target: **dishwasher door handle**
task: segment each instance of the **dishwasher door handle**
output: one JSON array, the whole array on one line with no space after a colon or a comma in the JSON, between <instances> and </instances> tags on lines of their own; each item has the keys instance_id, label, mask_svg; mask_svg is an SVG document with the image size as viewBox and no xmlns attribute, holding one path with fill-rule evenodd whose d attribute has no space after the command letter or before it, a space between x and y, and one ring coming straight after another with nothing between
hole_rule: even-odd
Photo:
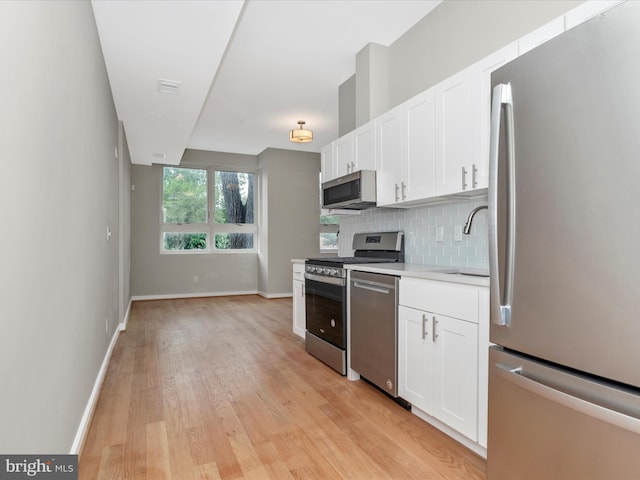
<instances>
[{"instance_id":1,"label":"dishwasher door handle","mask_svg":"<svg viewBox=\"0 0 640 480\"><path fill-rule=\"evenodd\" d=\"M372 291L385 294L389 294L395 288L382 283L365 281L358 280L354 280L352 283L353 287Z\"/></svg>"}]
</instances>

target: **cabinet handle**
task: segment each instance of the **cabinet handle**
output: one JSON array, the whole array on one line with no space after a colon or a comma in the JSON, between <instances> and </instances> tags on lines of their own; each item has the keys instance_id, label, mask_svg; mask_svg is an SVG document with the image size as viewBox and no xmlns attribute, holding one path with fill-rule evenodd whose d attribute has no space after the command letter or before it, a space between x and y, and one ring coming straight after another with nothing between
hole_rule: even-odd
<instances>
[{"instance_id":1,"label":"cabinet handle","mask_svg":"<svg viewBox=\"0 0 640 480\"><path fill-rule=\"evenodd\" d=\"M395 202L398 202L399 200L399 186L396 182L395 187Z\"/></svg>"},{"instance_id":2,"label":"cabinet handle","mask_svg":"<svg viewBox=\"0 0 640 480\"><path fill-rule=\"evenodd\" d=\"M427 316L426 314L422 314L422 339L424 340L428 333L426 330Z\"/></svg>"},{"instance_id":3,"label":"cabinet handle","mask_svg":"<svg viewBox=\"0 0 640 480\"><path fill-rule=\"evenodd\" d=\"M436 319L435 314L432 318L433 324L432 332L433 331L432 337L432 341L435 343L438 336L436 333L436 325L437 327L438 322Z\"/></svg>"},{"instance_id":4,"label":"cabinet handle","mask_svg":"<svg viewBox=\"0 0 640 480\"><path fill-rule=\"evenodd\" d=\"M346 166L347 168L347 173L350 173L350 165L348 162Z\"/></svg>"},{"instance_id":5,"label":"cabinet handle","mask_svg":"<svg viewBox=\"0 0 640 480\"><path fill-rule=\"evenodd\" d=\"M355 163L353 162L351 162L351 171L352 173L355 172Z\"/></svg>"},{"instance_id":6,"label":"cabinet handle","mask_svg":"<svg viewBox=\"0 0 640 480\"><path fill-rule=\"evenodd\" d=\"M467 171L464 166L462 168L461 166L462 172L462 189L463 191L466 190L467 185L466 180Z\"/></svg>"},{"instance_id":7,"label":"cabinet handle","mask_svg":"<svg viewBox=\"0 0 640 480\"><path fill-rule=\"evenodd\" d=\"M301 291L301 297L304 297L305 295L305 286L303 283Z\"/></svg>"},{"instance_id":8,"label":"cabinet handle","mask_svg":"<svg viewBox=\"0 0 640 480\"><path fill-rule=\"evenodd\" d=\"M401 182L401 192L402 200L404 201L406 199L406 195L405 190L406 192L406 186L404 182Z\"/></svg>"},{"instance_id":9,"label":"cabinet handle","mask_svg":"<svg viewBox=\"0 0 640 480\"><path fill-rule=\"evenodd\" d=\"M472 187L474 190L477 186L477 178L476 180L478 170L475 164L472 164Z\"/></svg>"}]
</instances>

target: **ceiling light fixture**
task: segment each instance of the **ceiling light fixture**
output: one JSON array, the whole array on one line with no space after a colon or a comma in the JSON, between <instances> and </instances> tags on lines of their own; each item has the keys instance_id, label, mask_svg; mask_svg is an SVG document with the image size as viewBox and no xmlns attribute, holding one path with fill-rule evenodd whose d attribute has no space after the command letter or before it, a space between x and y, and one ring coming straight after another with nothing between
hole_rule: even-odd
<instances>
[{"instance_id":1,"label":"ceiling light fixture","mask_svg":"<svg viewBox=\"0 0 640 480\"><path fill-rule=\"evenodd\" d=\"M298 121L299 128L290 131L290 141L296 143L305 143L313 141L313 131L309 130L303 128L306 122L304 121Z\"/></svg>"}]
</instances>

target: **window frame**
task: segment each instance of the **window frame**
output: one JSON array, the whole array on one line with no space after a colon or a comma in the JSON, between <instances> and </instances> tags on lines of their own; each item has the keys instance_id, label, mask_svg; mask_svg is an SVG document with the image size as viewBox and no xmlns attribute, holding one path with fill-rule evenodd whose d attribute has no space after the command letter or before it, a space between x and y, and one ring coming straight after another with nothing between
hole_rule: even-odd
<instances>
[{"instance_id":1,"label":"window frame","mask_svg":"<svg viewBox=\"0 0 640 480\"><path fill-rule=\"evenodd\" d=\"M260 197L260 180L259 169L253 168L246 168L224 167L216 165L179 164L181 165L162 165L160 171L160 184L159 207L160 221L159 248L161 254L176 255L186 254L190 255L239 253L254 254L259 253L259 233L260 211L258 198ZM164 222L164 168L187 168L207 171L207 223L196 223L188 224ZM247 173L253 174L254 186L253 205L254 211L254 224L215 223L215 175L216 171ZM164 248L164 237L165 233L204 233L207 237L207 249L168 250ZM243 249L219 249L215 247L215 235L222 233L244 233L253 235L253 248Z\"/></svg>"}]
</instances>

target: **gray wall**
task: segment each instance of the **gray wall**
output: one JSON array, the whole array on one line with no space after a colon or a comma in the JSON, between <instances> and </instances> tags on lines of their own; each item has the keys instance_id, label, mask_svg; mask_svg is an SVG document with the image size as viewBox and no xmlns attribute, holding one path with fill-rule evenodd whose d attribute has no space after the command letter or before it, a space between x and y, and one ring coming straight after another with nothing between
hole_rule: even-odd
<instances>
[{"instance_id":1,"label":"gray wall","mask_svg":"<svg viewBox=\"0 0 640 480\"><path fill-rule=\"evenodd\" d=\"M563 14L583 2L563 0L544 1L536 0L446 0L389 47L389 109L401 103L504 46Z\"/></svg>"},{"instance_id":2,"label":"gray wall","mask_svg":"<svg viewBox=\"0 0 640 480\"><path fill-rule=\"evenodd\" d=\"M339 104L339 120L338 122L339 126L338 137L343 136L356 128L356 114L355 95L356 89L355 74L354 74L339 86L338 98Z\"/></svg>"},{"instance_id":3,"label":"gray wall","mask_svg":"<svg viewBox=\"0 0 640 480\"><path fill-rule=\"evenodd\" d=\"M318 189L320 166L320 154L314 153L268 148L258 156L263 176L261 202L262 216L260 266L258 289L265 296L276 296L292 293L292 258L302 258L319 255L320 210Z\"/></svg>"},{"instance_id":4,"label":"gray wall","mask_svg":"<svg viewBox=\"0 0 640 480\"><path fill-rule=\"evenodd\" d=\"M160 254L161 191L162 165L147 166L133 165L132 170L132 180L135 190L131 192L131 293L132 297L233 293L257 292L258 265L256 253L177 254ZM257 169L257 156L191 150L186 150L181 163L182 166L208 166ZM193 282L194 276L198 276L199 282Z\"/></svg>"},{"instance_id":5,"label":"gray wall","mask_svg":"<svg viewBox=\"0 0 640 480\"><path fill-rule=\"evenodd\" d=\"M68 453L118 321L118 251L119 245L118 162L113 151L118 144L118 124L90 2L52 2L0 2L0 61L3 77L0 92L0 143L4 172L0 198L3 226L0 238L0 384L0 453ZM106 234L108 226L114 235L108 244Z\"/></svg>"},{"instance_id":6,"label":"gray wall","mask_svg":"<svg viewBox=\"0 0 640 480\"><path fill-rule=\"evenodd\" d=\"M119 166L120 173L119 178L119 216L120 220L119 225L120 232L119 241L119 310L119 317L121 321L125 319L131 298L130 279L131 261L130 254L131 247L130 243L131 229L131 192L130 188L131 182L131 159L123 123L119 121L118 136Z\"/></svg>"},{"instance_id":7,"label":"gray wall","mask_svg":"<svg viewBox=\"0 0 640 480\"><path fill-rule=\"evenodd\" d=\"M550 21L583 2L582 0L444 0L442 3L387 48L374 44L367 45L356 55L356 91L341 87L339 111L347 111L355 104L356 118L355 126L342 125L343 117L339 118L339 131L341 136L407 100L504 46ZM350 122L350 118L345 116L345 120Z\"/></svg>"}]
</instances>

